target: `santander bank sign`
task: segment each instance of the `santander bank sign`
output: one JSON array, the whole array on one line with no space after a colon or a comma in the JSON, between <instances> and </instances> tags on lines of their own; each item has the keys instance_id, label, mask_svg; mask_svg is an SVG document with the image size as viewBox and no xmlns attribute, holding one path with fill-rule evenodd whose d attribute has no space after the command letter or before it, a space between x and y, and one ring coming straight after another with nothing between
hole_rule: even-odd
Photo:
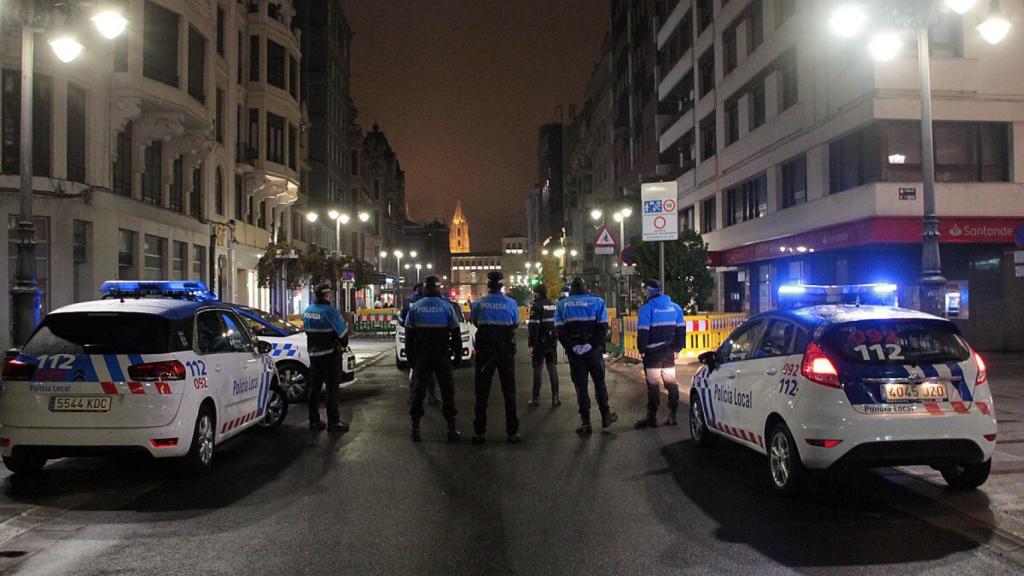
<instances>
[{"instance_id":1,"label":"santander bank sign","mask_svg":"<svg viewBox=\"0 0 1024 576\"><path fill-rule=\"evenodd\" d=\"M969 221L954 219L945 221L945 225L941 225L941 235L950 242L1012 242L1015 234L1015 228L1011 223L974 221Z\"/></svg>"}]
</instances>

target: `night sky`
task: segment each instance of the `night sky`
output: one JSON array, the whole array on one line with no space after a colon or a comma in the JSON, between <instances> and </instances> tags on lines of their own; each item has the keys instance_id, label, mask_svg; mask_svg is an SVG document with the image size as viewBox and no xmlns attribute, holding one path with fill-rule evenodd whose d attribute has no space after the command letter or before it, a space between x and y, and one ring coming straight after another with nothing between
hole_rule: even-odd
<instances>
[{"instance_id":1,"label":"night sky","mask_svg":"<svg viewBox=\"0 0 1024 576\"><path fill-rule=\"evenodd\" d=\"M343 5L354 33L352 53L352 92L364 130L378 120L406 173L406 192L412 220L449 219L459 198L470 222L472 250L498 250L501 234L525 232L525 200L537 177L537 132L540 124L558 121L557 105L563 105L568 119L568 103L581 108L586 86L608 28L609 6L608 0L344 0Z\"/></svg>"}]
</instances>

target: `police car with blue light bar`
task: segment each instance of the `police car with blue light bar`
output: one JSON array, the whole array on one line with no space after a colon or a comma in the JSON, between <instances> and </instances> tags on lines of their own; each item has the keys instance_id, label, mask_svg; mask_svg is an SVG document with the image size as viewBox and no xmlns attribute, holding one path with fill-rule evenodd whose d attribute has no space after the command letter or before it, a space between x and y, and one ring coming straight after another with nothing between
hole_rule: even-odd
<instances>
[{"instance_id":1,"label":"police car with blue light bar","mask_svg":"<svg viewBox=\"0 0 1024 576\"><path fill-rule=\"evenodd\" d=\"M898 288L888 283L851 286L784 286L779 289L780 310L758 314L739 326L716 351L702 353L690 396L690 429L693 440L706 447L723 437L768 456L767 475L772 487L781 494L795 491L817 471L846 466L864 467L927 464L938 470L951 487L968 489L983 485L989 475L996 438L995 411L984 360L965 340L954 323L946 319L896 306Z\"/></svg>"},{"instance_id":2,"label":"police car with blue light bar","mask_svg":"<svg viewBox=\"0 0 1024 576\"><path fill-rule=\"evenodd\" d=\"M218 444L254 426L278 427L287 415L287 405L270 352L271 345L257 342L235 310L220 303L202 282L166 281L110 281L100 287L104 299L65 306L47 314L22 350L9 350L0 381L0 453L6 466L15 473L38 472L50 458L81 455L100 455L127 450L144 452L158 458L181 458L188 467L201 473L211 467Z\"/></svg>"}]
</instances>

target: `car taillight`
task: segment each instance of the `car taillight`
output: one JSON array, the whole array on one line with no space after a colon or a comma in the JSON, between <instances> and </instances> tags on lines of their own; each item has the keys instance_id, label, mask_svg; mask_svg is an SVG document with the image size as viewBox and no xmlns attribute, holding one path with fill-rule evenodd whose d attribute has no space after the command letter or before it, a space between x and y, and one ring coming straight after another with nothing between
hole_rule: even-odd
<instances>
[{"instance_id":1,"label":"car taillight","mask_svg":"<svg viewBox=\"0 0 1024 576\"><path fill-rule=\"evenodd\" d=\"M185 378L185 367L180 361L164 361L133 365L129 367L129 376L133 381L182 380Z\"/></svg>"},{"instance_id":2,"label":"car taillight","mask_svg":"<svg viewBox=\"0 0 1024 576\"><path fill-rule=\"evenodd\" d=\"M974 352L974 355L978 369L978 373L976 379L976 387L987 383L987 367L984 361L978 352Z\"/></svg>"},{"instance_id":3,"label":"car taillight","mask_svg":"<svg viewBox=\"0 0 1024 576\"><path fill-rule=\"evenodd\" d=\"M12 358L5 362L2 373L2 379L5 381L23 381L32 379L35 367L31 364Z\"/></svg>"},{"instance_id":4,"label":"car taillight","mask_svg":"<svg viewBox=\"0 0 1024 576\"><path fill-rule=\"evenodd\" d=\"M822 349L816 343L811 342L808 346L803 357L801 368L801 374L806 378L818 384L829 387L836 388L842 388L835 366Z\"/></svg>"}]
</instances>

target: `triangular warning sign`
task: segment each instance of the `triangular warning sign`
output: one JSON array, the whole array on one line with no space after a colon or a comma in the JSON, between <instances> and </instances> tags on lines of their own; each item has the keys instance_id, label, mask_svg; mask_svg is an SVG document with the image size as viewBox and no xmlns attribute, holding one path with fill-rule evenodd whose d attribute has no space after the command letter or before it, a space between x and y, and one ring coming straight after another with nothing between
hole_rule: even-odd
<instances>
[{"instance_id":1,"label":"triangular warning sign","mask_svg":"<svg viewBox=\"0 0 1024 576\"><path fill-rule=\"evenodd\" d=\"M594 244L595 247L615 247L617 243L615 238L607 226L603 226L598 232Z\"/></svg>"}]
</instances>

